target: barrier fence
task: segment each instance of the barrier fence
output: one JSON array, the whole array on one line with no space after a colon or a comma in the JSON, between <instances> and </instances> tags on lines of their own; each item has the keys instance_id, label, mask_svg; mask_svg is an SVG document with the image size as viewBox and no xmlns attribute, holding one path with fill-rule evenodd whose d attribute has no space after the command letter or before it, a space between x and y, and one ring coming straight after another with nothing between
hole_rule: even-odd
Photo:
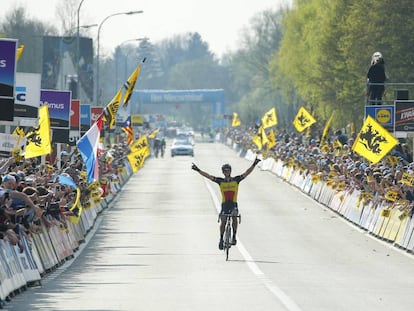
<instances>
[{"instance_id":1,"label":"barrier fence","mask_svg":"<svg viewBox=\"0 0 414 311\"><path fill-rule=\"evenodd\" d=\"M91 199L91 208L83 209L79 223L75 224L66 219L67 230L63 230L59 225L52 222L52 226L46 227L43 223L39 227L39 232L33 234L28 238L21 234L20 237L24 250L22 253L18 246L14 246L7 242L0 240L0 308L7 303L7 299L34 285L40 284L43 277L48 273L53 271L67 261L74 258L74 253L79 249L79 245L84 242L88 232L92 229L99 214L108 207L132 174L132 169L126 159L123 167L118 173L113 180L108 181L107 187L108 191L107 196L102 198L97 202Z\"/></svg>"},{"instance_id":2,"label":"barrier fence","mask_svg":"<svg viewBox=\"0 0 414 311\"><path fill-rule=\"evenodd\" d=\"M62 230L56 224L48 228L41 224L39 233L33 234L30 240L23 236L20 237L25 251L21 253L18 247L0 240L0 299L3 304L9 296L24 290L29 286L40 283L42 278L49 272L54 270L68 260L72 259L75 253L93 226L99 214L106 209L132 174L132 170L127 160L124 167L117 175L119 182L109 182L109 193L97 203L91 200L91 207L83 210L79 224L74 224L67 220L68 230ZM368 201L361 200L361 193L357 190L336 190L323 181L313 181L311 175L285 165L282 161L271 158L267 158L259 163L259 167L263 170L271 172L296 187L316 201L326 206L354 224L373 235L409 252L414 252L414 222L410 214L403 208L397 204L384 201L378 204ZM257 155L250 150L246 150L228 140L223 142L236 151L240 157L253 161Z\"/></svg>"},{"instance_id":3,"label":"barrier fence","mask_svg":"<svg viewBox=\"0 0 414 311\"><path fill-rule=\"evenodd\" d=\"M338 190L334 188L326 182L321 180L313 181L311 174L307 174L300 170L286 165L283 161L272 158L266 158L258 164L262 170L268 171L283 179L290 184L298 188L313 199L334 211L360 228L365 230L380 239L388 242L399 248L411 253L414 251L414 221L412 216L407 207L396 202L390 202L385 200L375 203L370 200L363 200L363 195L360 191L355 189L347 190ZM251 150L243 150L229 139L224 143L235 150L241 157L251 161L255 160L256 154Z\"/></svg>"}]
</instances>

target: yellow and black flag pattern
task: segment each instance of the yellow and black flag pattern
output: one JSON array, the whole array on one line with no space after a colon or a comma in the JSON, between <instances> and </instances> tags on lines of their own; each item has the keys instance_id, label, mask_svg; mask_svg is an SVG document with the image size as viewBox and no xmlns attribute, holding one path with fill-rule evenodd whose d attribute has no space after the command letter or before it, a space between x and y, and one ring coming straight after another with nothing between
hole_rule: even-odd
<instances>
[{"instance_id":1,"label":"yellow and black flag pattern","mask_svg":"<svg viewBox=\"0 0 414 311\"><path fill-rule=\"evenodd\" d=\"M325 142L327 138L329 130L331 126L332 121L334 116L334 111L331 116L328 120L325 126L321 137L320 144L321 145L323 145Z\"/></svg>"},{"instance_id":2,"label":"yellow and black flag pattern","mask_svg":"<svg viewBox=\"0 0 414 311\"><path fill-rule=\"evenodd\" d=\"M354 152L355 152L364 157L368 160L374 164L378 162L390 151L391 151L398 142L398 140L370 116L368 115L359 133L356 138L352 148Z\"/></svg>"},{"instance_id":3,"label":"yellow and black flag pattern","mask_svg":"<svg viewBox=\"0 0 414 311\"><path fill-rule=\"evenodd\" d=\"M261 120L262 121L262 125L264 129L277 125L277 117L275 108L274 107L265 113Z\"/></svg>"},{"instance_id":4,"label":"yellow and black flag pattern","mask_svg":"<svg viewBox=\"0 0 414 311\"><path fill-rule=\"evenodd\" d=\"M125 82L124 87L126 91L123 101L123 107L127 107L134 88L140 72L141 68L141 64L139 65L138 65L134 71L129 77L127 81ZM145 57L142 62L143 64L145 61Z\"/></svg>"},{"instance_id":5,"label":"yellow and black flag pattern","mask_svg":"<svg viewBox=\"0 0 414 311\"><path fill-rule=\"evenodd\" d=\"M258 150L262 150L263 147L269 143L267 136L263 127L261 126L258 130L257 134L252 139L258 148Z\"/></svg>"},{"instance_id":6,"label":"yellow and black flag pattern","mask_svg":"<svg viewBox=\"0 0 414 311\"><path fill-rule=\"evenodd\" d=\"M122 89L120 89L108 105L105 107L104 112L105 122L106 120L110 129L115 125L116 117L120 104L122 96Z\"/></svg>"},{"instance_id":7,"label":"yellow and black flag pattern","mask_svg":"<svg viewBox=\"0 0 414 311\"><path fill-rule=\"evenodd\" d=\"M127 158L131 166L134 173L135 173L141 168L144 163L145 159L150 155L150 151L147 138L146 136L143 136L135 142L130 146L131 151L127 156Z\"/></svg>"},{"instance_id":8,"label":"yellow and black flag pattern","mask_svg":"<svg viewBox=\"0 0 414 311\"><path fill-rule=\"evenodd\" d=\"M130 146L131 153L142 150L145 150L147 154L145 155L148 156L150 155L150 150L147 137L148 136L144 135L134 142Z\"/></svg>"},{"instance_id":9,"label":"yellow and black flag pattern","mask_svg":"<svg viewBox=\"0 0 414 311\"><path fill-rule=\"evenodd\" d=\"M314 118L305 108L301 107L298 112L293 122L294 127L295 127L298 132L302 132L316 122Z\"/></svg>"},{"instance_id":10,"label":"yellow and black flag pattern","mask_svg":"<svg viewBox=\"0 0 414 311\"><path fill-rule=\"evenodd\" d=\"M31 130L26 135L26 141L25 158L27 159L31 158L50 154L52 151L51 139L50 126L49 112L48 105L44 105L39 108L39 125Z\"/></svg>"}]
</instances>

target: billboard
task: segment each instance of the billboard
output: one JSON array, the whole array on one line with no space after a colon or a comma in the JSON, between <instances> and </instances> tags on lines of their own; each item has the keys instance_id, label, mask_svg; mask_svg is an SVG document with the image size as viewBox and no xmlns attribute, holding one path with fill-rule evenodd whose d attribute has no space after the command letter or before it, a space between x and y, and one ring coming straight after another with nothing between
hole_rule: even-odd
<instances>
[{"instance_id":1,"label":"billboard","mask_svg":"<svg viewBox=\"0 0 414 311\"><path fill-rule=\"evenodd\" d=\"M14 113L14 89L16 70L16 56L17 40L11 39L0 39L0 106L1 108L0 121L13 121Z\"/></svg>"},{"instance_id":2,"label":"billboard","mask_svg":"<svg viewBox=\"0 0 414 311\"><path fill-rule=\"evenodd\" d=\"M93 48L92 39L81 37L79 39L79 51L78 60L76 60L77 56L77 37L43 36L43 58L42 81L41 85L42 89L68 89L68 85L70 81L69 77L76 77L79 73L79 77L77 78L78 88L82 95L83 100L87 102L93 102ZM75 94L74 99L80 99L79 94ZM76 68L78 63L78 71Z\"/></svg>"},{"instance_id":3,"label":"billboard","mask_svg":"<svg viewBox=\"0 0 414 311\"><path fill-rule=\"evenodd\" d=\"M52 129L57 128L55 129L62 128L69 129L70 114L71 96L71 91L46 90L41 90L40 97L40 101L42 105L47 104L49 105L50 126Z\"/></svg>"},{"instance_id":4,"label":"billboard","mask_svg":"<svg viewBox=\"0 0 414 311\"><path fill-rule=\"evenodd\" d=\"M18 121L21 126L37 126L38 110L40 103L40 93L41 75L34 73L21 73L17 72L16 75L15 91L14 112L14 119Z\"/></svg>"}]
</instances>

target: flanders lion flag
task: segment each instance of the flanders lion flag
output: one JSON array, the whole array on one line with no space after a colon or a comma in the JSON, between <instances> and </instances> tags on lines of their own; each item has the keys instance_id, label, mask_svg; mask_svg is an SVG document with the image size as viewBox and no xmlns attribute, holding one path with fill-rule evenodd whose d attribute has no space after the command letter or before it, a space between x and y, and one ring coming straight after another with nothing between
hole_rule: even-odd
<instances>
[{"instance_id":1,"label":"flanders lion flag","mask_svg":"<svg viewBox=\"0 0 414 311\"><path fill-rule=\"evenodd\" d=\"M48 105L44 105L39 108L39 125L31 130L26 135L26 141L25 158L27 159L44 155L49 155L52 151L50 125L49 112Z\"/></svg>"},{"instance_id":2,"label":"flanders lion flag","mask_svg":"<svg viewBox=\"0 0 414 311\"><path fill-rule=\"evenodd\" d=\"M309 127L317 121L313 118L313 117L305 108L301 107L298 112L293 122L293 124L298 132L302 132L303 131L307 128Z\"/></svg>"},{"instance_id":3,"label":"flanders lion flag","mask_svg":"<svg viewBox=\"0 0 414 311\"><path fill-rule=\"evenodd\" d=\"M368 115L353 145L352 150L365 158L374 164L380 161L389 151L393 149L398 142L398 140L370 116Z\"/></svg>"},{"instance_id":4,"label":"flanders lion flag","mask_svg":"<svg viewBox=\"0 0 414 311\"><path fill-rule=\"evenodd\" d=\"M262 121L262 125L264 129L277 125L277 117L275 108L274 107L265 113L261 120Z\"/></svg>"}]
</instances>

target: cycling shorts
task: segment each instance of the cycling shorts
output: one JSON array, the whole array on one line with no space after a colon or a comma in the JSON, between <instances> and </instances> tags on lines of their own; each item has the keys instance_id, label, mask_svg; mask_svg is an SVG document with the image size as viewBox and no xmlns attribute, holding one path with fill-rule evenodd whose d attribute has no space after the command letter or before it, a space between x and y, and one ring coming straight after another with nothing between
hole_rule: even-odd
<instances>
[{"instance_id":1,"label":"cycling shorts","mask_svg":"<svg viewBox=\"0 0 414 311\"><path fill-rule=\"evenodd\" d=\"M221 210L220 214L232 214L233 216L237 216L238 214L238 206L236 202L223 202L221 206Z\"/></svg>"}]
</instances>

